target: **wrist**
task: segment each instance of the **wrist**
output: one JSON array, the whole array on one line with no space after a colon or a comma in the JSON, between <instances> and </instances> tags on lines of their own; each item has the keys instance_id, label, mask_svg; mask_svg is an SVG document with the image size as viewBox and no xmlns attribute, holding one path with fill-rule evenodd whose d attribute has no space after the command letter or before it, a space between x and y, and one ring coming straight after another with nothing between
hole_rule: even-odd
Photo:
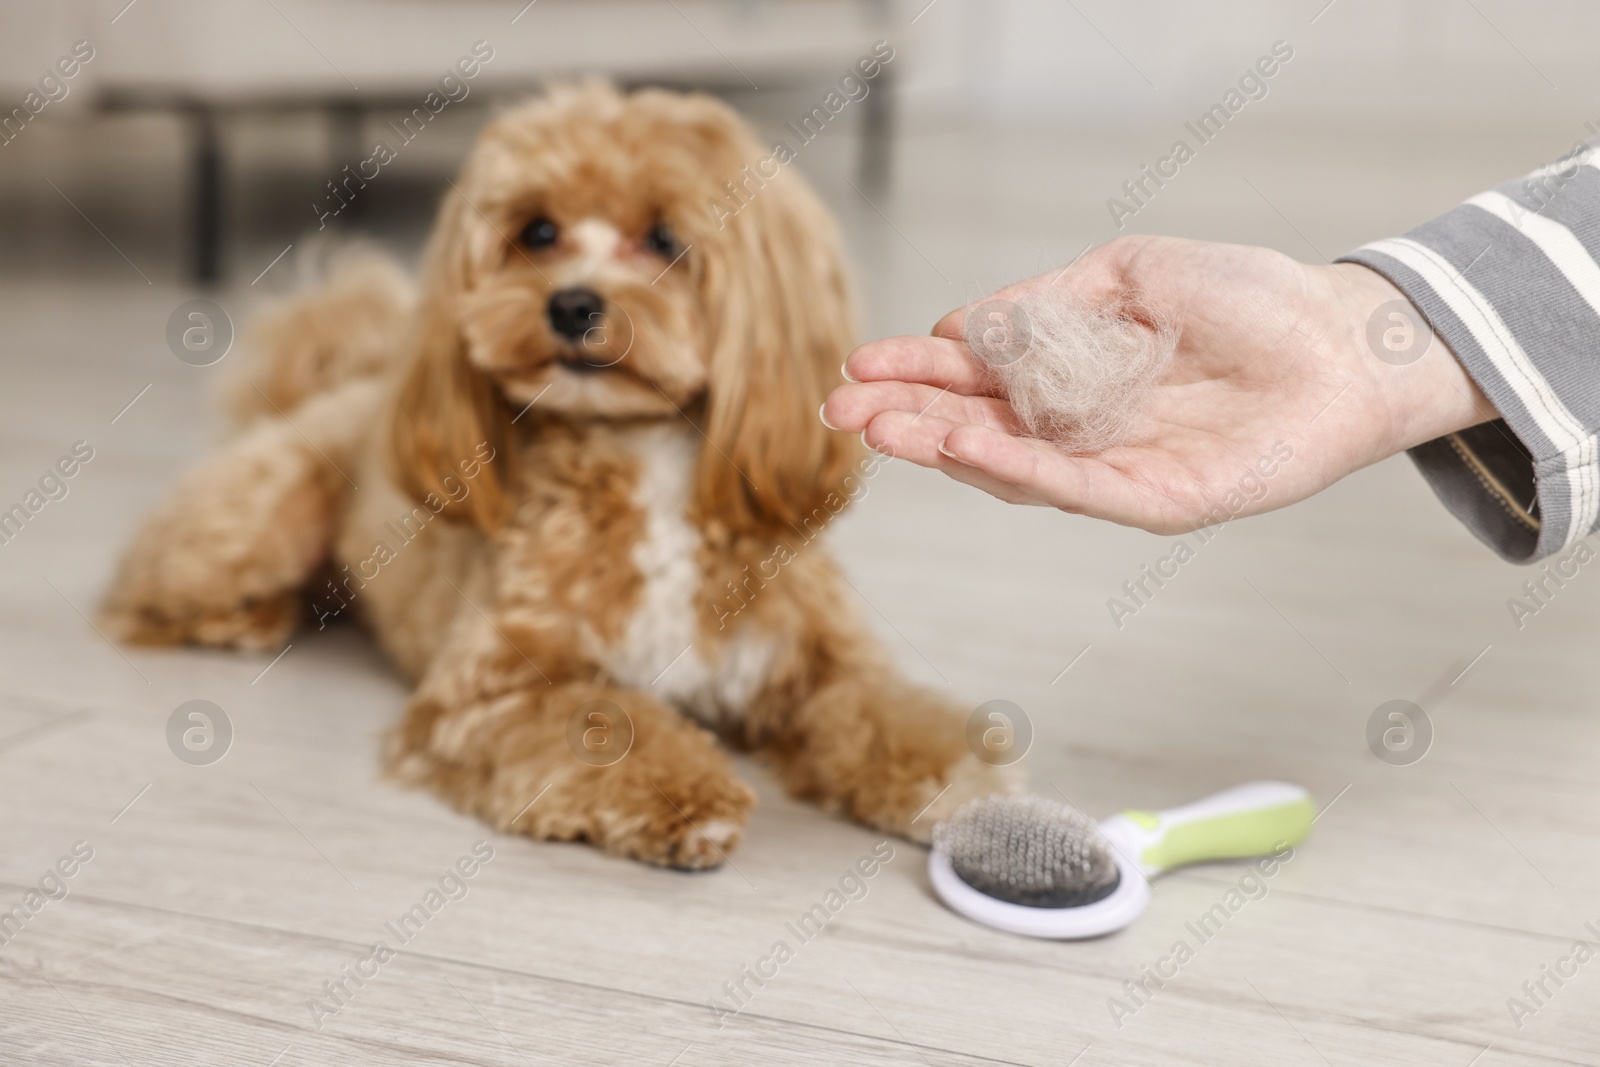
<instances>
[{"instance_id":1,"label":"wrist","mask_svg":"<svg viewBox=\"0 0 1600 1067\"><path fill-rule=\"evenodd\" d=\"M1379 273L1359 264L1342 263L1325 268L1341 275L1332 282L1344 303L1343 320L1347 323L1355 361L1386 411L1388 428L1385 454L1393 454L1498 417L1497 412L1441 337L1437 335L1405 293Z\"/></svg>"}]
</instances>

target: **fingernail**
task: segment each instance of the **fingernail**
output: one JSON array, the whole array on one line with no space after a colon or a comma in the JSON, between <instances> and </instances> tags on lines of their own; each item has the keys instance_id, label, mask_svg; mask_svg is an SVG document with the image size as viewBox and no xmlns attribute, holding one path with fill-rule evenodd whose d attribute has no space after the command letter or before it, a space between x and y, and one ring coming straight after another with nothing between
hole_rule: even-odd
<instances>
[{"instance_id":1,"label":"fingernail","mask_svg":"<svg viewBox=\"0 0 1600 1067\"><path fill-rule=\"evenodd\" d=\"M852 375L848 370L847 361L841 364L840 371L841 375L846 381L859 384L860 380Z\"/></svg>"},{"instance_id":2,"label":"fingernail","mask_svg":"<svg viewBox=\"0 0 1600 1067\"><path fill-rule=\"evenodd\" d=\"M946 447L946 439L939 442L937 449L941 454L958 462L964 462Z\"/></svg>"},{"instance_id":3,"label":"fingernail","mask_svg":"<svg viewBox=\"0 0 1600 1067\"><path fill-rule=\"evenodd\" d=\"M819 408L819 420L828 428L832 430L837 430L841 429L828 421L825 414L826 402Z\"/></svg>"}]
</instances>

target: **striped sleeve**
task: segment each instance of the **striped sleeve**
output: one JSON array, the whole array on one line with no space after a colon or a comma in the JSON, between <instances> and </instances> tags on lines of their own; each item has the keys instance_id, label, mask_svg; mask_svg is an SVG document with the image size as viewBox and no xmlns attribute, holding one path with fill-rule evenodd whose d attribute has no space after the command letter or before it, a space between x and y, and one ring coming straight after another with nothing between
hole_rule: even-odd
<instances>
[{"instance_id":1,"label":"striped sleeve","mask_svg":"<svg viewBox=\"0 0 1600 1067\"><path fill-rule=\"evenodd\" d=\"M1600 240L1600 160L1594 142L1520 180L1479 195L1401 237L1376 241L1339 258L1377 270L1404 292L1502 415L1498 420L1418 446L1410 454L1444 505L1505 559L1526 563L1558 552L1590 534L1600 522Z\"/></svg>"}]
</instances>

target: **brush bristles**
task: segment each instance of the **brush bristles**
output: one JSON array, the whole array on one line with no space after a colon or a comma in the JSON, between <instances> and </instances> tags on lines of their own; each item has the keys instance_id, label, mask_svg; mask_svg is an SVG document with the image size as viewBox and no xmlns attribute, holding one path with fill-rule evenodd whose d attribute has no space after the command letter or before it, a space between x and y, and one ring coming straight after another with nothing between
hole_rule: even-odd
<instances>
[{"instance_id":1,"label":"brush bristles","mask_svg":"<svg viewBox=\"0 0 1600 1067\"><path fill-rule=\"evenodd\" d=\"M949 858L957 877L983 894L1013 904L1044 908L1080 907L1104 898L1116 888L1120 876L1109 847L1093 823L1071 807L1035 796L996 795L972 800L934 829L933 844Z\"/></svg>"}]
</instances>

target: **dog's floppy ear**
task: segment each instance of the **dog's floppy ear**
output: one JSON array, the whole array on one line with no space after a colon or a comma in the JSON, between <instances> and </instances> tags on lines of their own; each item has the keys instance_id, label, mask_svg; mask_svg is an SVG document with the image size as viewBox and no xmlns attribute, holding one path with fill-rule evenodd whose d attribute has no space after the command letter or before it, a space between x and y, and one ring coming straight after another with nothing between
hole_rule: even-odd
<instances>
[{"instance_id":1,"label":"dog's floppy ear","mask_svg":"<svg viewBox=\"0 0 1600 1067\"><path fill-rule=\"evenodd\" d=\"M396 480L403 490L441 516L492 530L503 520L515 454L509 412L495 384L470 362L457 315L457 300L466 287L468 268L467 208L463 196L454 190L446 194L430 243L422 276L423 293L410 340L410 365L396 395L389 435L390 456Z\"/></svg>"},{"instance_id":2,"label":"dog's floppy ear","mask_svg":"<svg viewBox=\"0 0 1600 1067\"><path fill-rule=\"evenodd\" d=\"M784 170L755 190L737 213L722 220L722 255L705 256L703 282L715 327L704 430L713 447L701 450L695 495L701 514L721 520L740 532L798 529L810 519L812 528L843 508L848 492L847 473L861 451L856 438L824 427L818 413L854 340L853 318L837 231L830 216L797 174Z\"/></svg>"}]
</instances>

